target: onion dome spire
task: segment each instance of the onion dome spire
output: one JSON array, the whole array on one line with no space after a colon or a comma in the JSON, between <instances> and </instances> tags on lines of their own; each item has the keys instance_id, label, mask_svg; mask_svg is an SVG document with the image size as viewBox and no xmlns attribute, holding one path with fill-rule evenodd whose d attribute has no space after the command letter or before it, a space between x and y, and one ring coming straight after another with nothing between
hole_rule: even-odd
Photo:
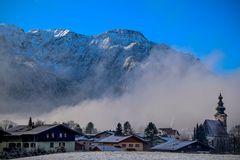
<instances>
[{"instance_id":1,"label":"onion dome spire","mask_svg":"<svg viewBox=\"0 0 240 160\"><path fill-rule=\"evenodd\" d=\"M223 98L221 94L221 92L218 98L219 99L218 103L218 106L216 107L217 113L218 114L226 114L224 113L225 109L224 104L222 100L223 100Z\"/></svg>"}]
</instances>

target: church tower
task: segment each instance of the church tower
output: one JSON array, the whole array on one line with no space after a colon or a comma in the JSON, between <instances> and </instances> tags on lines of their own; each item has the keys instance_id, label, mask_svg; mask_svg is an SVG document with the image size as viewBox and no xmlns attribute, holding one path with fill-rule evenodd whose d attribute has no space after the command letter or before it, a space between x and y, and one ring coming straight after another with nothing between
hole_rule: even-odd
<instances>
[{"instance_id":1,"label":"church tower","mask_svg":"<svg viewBox=\"0 0 240 160\"><path fill-rule=\"evenodd\" d=\"M227 132L227 114L224 113L225 109L224 104L222 100L223 98L221 94L221 92L218 98L219 100L217 108L216 106L217 113L213 116L215 116L215 119L220 121Z\"/></svg>"}]
</instances>

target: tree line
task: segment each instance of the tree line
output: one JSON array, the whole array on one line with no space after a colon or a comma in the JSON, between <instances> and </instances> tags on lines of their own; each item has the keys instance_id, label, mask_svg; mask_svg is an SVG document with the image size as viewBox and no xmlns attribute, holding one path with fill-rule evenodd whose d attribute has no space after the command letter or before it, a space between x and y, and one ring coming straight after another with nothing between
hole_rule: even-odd
<instances>
[{"instance_id":1,"label":"tree line","mask_svg":"<svg viewBox=\"0 0 240 160\"><path fill-rule=\"evenodd\" d=\"M84 134L94 134L98 133L98 131L93 122L91 122L87 123L86 127L82 128L79 124L73 121L66 121L68 122L63 122L61 123L57 122L53 122L53 124L62 124L68 126L68 127L77 131ZM240 125L236 125L230 130L229 135L231 151L233 153L240 153ZM126 136L133 135L136 133L135 132L131 125L129 121L126 121L123 125L120 123L117 124L115 131L114 131L116 136ZM208 145L208 143L204 129L202 124L198 124L194 127L193 131L193 135L192 139L194 140L198 140L198 141ZM145 129L144 130L144 138L150 141L151 142L158 137L158 130L156 126L153 122L149 122ZM4 120L0 122L0 129L7 130L17 125L18 124L10 120ZM41 120L32 121L32 120L31 116L29 119L28 126L32 128L33 127L35 127L40 126L45 124L45 122Z\"/></svg>"},{"instance_id":2,"label":"tree line","mask_svg":"<svg viewBox=\"0 0 240 160\"><path fill-rule=\"evenodd\" d=\"M80 124L77 123L71 120L71 121L64 122L60 123L55 121L53 124L62 124L81 133L88 134L94 134L98 133L98 131L93 122L91 122L87 123L86 127L84 128L81 127ZM129 121L126 121L123 125L123 127L121 123L118 123L116 127L115 134L117 136L127 136L135 134L135 133ZM156 126L153 122L149 122L149 123L145 129L144 132L146 139L152 140L158 135L158 131ZM2 129L6 130L11 128L17 125L16 123L9 120L5 120L0 123ZM32 127L31 128L43 125L46 123L44 121L40 120L33 121L31 117L30 116L28 123L28 127Z\"/></svg>"}]
</instances>

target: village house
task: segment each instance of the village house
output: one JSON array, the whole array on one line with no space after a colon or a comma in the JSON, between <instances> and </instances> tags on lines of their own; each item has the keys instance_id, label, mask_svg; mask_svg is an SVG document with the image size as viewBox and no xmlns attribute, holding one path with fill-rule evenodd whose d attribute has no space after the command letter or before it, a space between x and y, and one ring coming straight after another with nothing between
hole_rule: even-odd
<instances>
[{"instance_id":1,"label":"village house","mask_svg":"<svg viewBox=\"0 0 240 160\"><path fill-rule=\"evenodd\" d=\"M229 140L229 136L227 130L227 114L224 113L225 109L223 101L222 102L223 96L222 98L221 92L218 98L219 100L217 108L216 106L217 113L214 115L215 119L216 120L211 120L207 119L204 121L203 126L206 136L206 137L208 141L208 145L213 147L214 148L216 152L228 152L230 147Z\"/></svg>"},{"instance_id":2,"label":"village house","mask_svg":"<svg viewBox=\"0 0 240 160\"><path fill-rule=\"evenodd\" d=\"M163 137L169 137L178 139L180 136L179 132L177 130L170 128L159 128L159 135Z\"/></svg>"},{"instance_id":3,"label":"village house","mask_svg":"<svg viewBox=\"0 0 240 160\"><path fill-rule=\"evenodd\" d=\"M67 126L59 124L55 125L51 124L51 125L32 126L24 125L19 125L8 130L7 131L9 134L3 136L4 148L8 150L17 150L15 149L29 151L39 149L47 151L75 151L75 136L77 135L81 135L80 133L67 127Z\"/></svg>"},{"instance_id":4,"label":"village house","mask_svg":"<svg viewBox=\"0 0 240 160\"><path fill-rule=\"evenodd\" d=\"M104 131L96 134L90 134L92 135L86 134L81 136L77 136L75 139L76 141L76 150L81 151L92 151L95 146L97 146L99 140L100 140L107 137L114 135L114 131L106 130L108 131Z\"/></svg>"},{"instance_id":5,"label":"village house","mask_svg":"<svg viewBox=\"0 0 240 160\"><path fill-rule=\"evenodd\" d=\"M143 151L144 147L144 145L145 141L142 139L138 137L133 135L127 136L117 136L113 135L102 139L98 141L98 145L101 146L111 146L124 149L124 150L131 151Z\"/></svg>"},{"instance_id":6,"label":"village house","mask_svg":"<svg viewBox=\"0 0 240 160\"><path fill-rule=\"evenodd\" d=\"M84 135L80 136L79 136L75 138L75 145L76 151L90 151L97 145L93 145L95 144L94 141L95 143L95 138L91 136L91 137Z\"/></svg>"}]
</instances>

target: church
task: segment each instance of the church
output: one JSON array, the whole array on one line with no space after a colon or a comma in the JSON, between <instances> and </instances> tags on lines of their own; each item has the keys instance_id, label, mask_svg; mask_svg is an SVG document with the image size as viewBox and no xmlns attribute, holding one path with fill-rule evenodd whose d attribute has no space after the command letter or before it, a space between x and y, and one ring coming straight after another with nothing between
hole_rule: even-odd
<instances>
[{"instance_id":1,"label":"church","mask_svg":"<svg viewBox=\"0 0 240 160\"><path fill-rule=\"evenodd\" d=\"M230 145L229 144L229 136L227 130L227 114L225 113L225 109L223 101L223 96L222 98L221 92L218 98L218 105L216 108L216 113L214 116L215 119L214 120L206 119L203 124L204 132L205 130L206 137L208 141L208 145L214 148L215 150L215 152L221 153L228 152L229 150Z\"/></svg>"}]
</instances>

